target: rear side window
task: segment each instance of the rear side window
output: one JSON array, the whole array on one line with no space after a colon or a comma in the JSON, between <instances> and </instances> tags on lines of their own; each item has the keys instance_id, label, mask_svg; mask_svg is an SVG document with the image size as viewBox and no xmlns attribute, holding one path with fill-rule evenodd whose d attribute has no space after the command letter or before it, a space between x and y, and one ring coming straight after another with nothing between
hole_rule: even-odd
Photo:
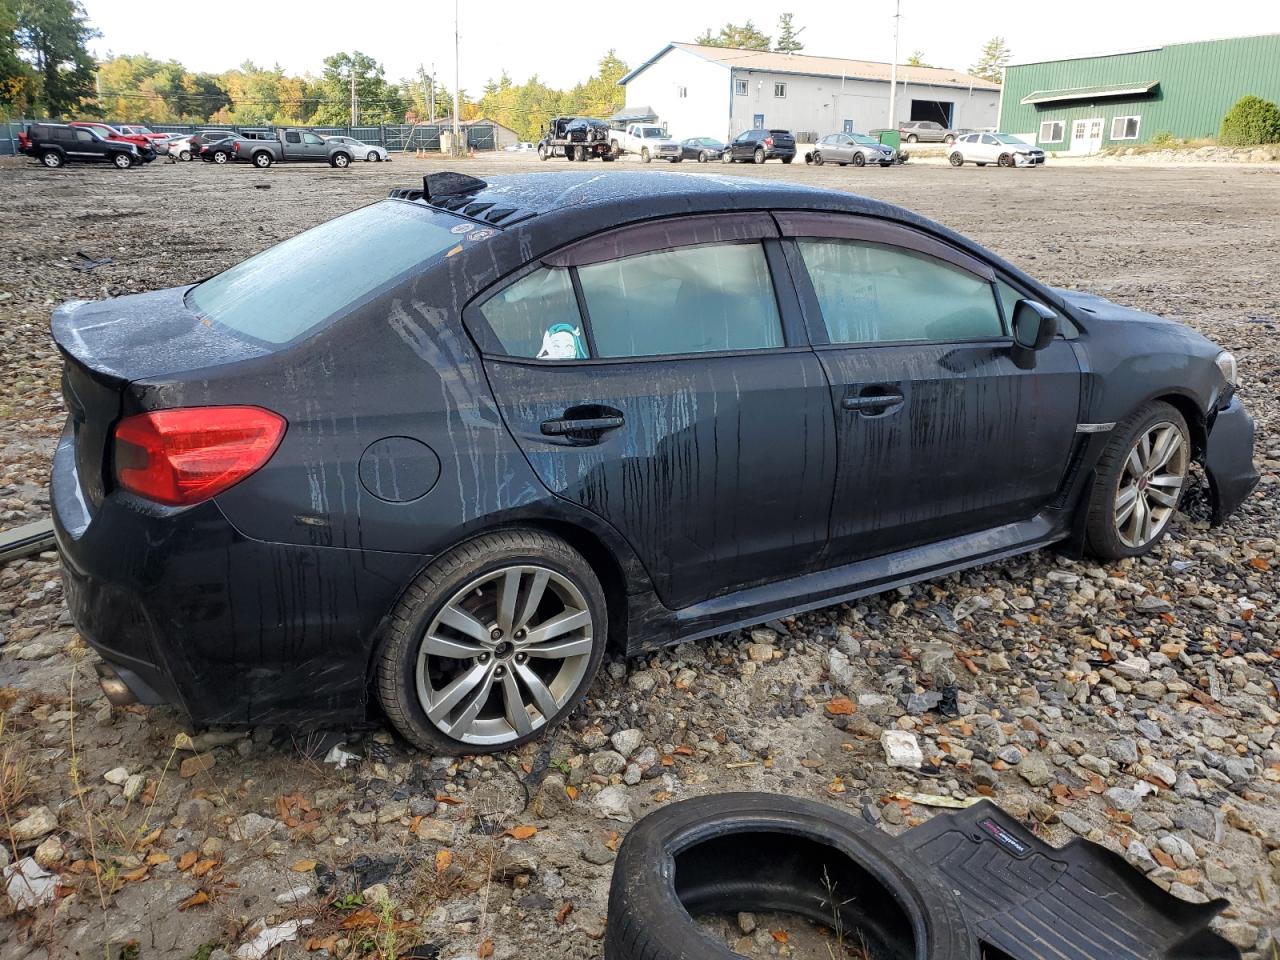
<instances>
[{"instance_id":1,"label":"rear side window","mask_svg":"<svg viewBox=\"0 0 1280 960\"><path fill-rule=\"evenodd\" d=\"M269 344L284 344L357 307L398 280L436 260L461 239L451 228L469 223L445 212L389 199L360 209L293 237L196 286L188 295L189 303L203 315L235 331Z\"/></svg>"},{"instance_id":2,"label":"rear side window","mask_svg":"<svg viewBox=\"0 0 1280 960\"><path fill-rule=\"evenodd\" d=\"M898 248L855 240L799 240L799 247L816 294L831 343L851 344L929 340L938 341L993 338L1004 335L991 283L934 258Z\"/></svg>"},{"instance_id":3,"label":"rear side window","mask_svg":"<svg viewBox=\"0 0 1280 960\"><path fill-rule=\"evenodd\" d=\"M568 268L544 268L534 270L483 304L480 311L508 356L551 360L584 359L589 355Z\"/></svg>"},{"instance_id":4,"label":"rear side window","mask_svg":"<svg viewBox=\"0 0 1280 960\"><path fill-rule=\"evenodd\" d=\"M620 358L771 348L783 346L781 323L763 247L758 243L700 245L653 252L577 268L598 356Z\"/></svg>"}]
</instances>

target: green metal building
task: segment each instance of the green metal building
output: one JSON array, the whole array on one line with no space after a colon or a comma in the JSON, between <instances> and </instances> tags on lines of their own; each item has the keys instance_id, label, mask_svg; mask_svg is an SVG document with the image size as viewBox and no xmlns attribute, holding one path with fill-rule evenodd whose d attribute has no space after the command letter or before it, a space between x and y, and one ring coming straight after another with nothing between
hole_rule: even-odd
<instances>
[{"instance_id":1,"label":"green metal building","mask_svg":"<svg viewBox=\"0 0 1280 960\"><path fill-rule=\"evenodd\" d=\"M1280 103L1280 34L1185 43L1113 55L1013 65L1006 67L998 128L1054 152L1091 153L1108 146L1124 146L1148 142L1160 132L1187 139L1217 136L1223 116L1240 97L1251 94Z\"/></svg>"}]
</instances>

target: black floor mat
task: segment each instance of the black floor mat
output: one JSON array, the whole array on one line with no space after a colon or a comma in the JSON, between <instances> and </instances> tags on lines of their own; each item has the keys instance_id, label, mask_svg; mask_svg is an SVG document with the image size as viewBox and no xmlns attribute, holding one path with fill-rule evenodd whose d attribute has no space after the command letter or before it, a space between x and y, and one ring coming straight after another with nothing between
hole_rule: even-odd
<instances>
[{"instance_id":1,"label":"black floor mat","mask_svg":"<svg viewBox=\"0 0 1280 960\"><path fill-rule=\"evenodd\" d=\"M1162 890L1112 851L1077 837L1059 849L1036 837L993 804L984 801L966 810L939 815L897 838L923 863L932 867L953 891L981 939L1013 960L1240 960L1240 951L1208 928L1210 922L1228 903L1221 899L1202 904L1190 904Z\"/></svg>"}]
</instances>

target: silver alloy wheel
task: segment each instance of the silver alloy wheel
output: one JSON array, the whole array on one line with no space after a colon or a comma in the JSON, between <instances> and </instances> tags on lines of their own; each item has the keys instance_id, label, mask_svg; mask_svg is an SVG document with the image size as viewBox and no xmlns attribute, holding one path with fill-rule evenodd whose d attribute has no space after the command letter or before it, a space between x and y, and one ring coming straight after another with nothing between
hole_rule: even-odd
<instances>
[{"instance_id":1,"label":"silver alloy wheel","mask_svg":"<svg viewBox=\"0 0 1280 960\"><path fill-rule=\"evenodd\" d=\"M1114 509L1114 520L1117 534L1122 543L1133 549L1142 548L1159 536L1177 509L1189 466L1189 453L1180 428L1170 421L1160 421L1149 428L1136 440L1127 457L1118 483Z\"/></svg>"},{"instance_id":2,"label":"silver alloy wheel","mask_svg":"<svg viewBox=\"0 0 1280 960\"><path fill-rule=\"evenodd\" d=\"M416 670L416 693L427 718L445 735L463 743L493 745L520 738L543 726L565 706L581 684L590 663L594 643L592 614L582 590L567 577L546 567L526 564L504 567L481 575L453 595L435 615L420 641Z\"/></svg>"}]
</instances>

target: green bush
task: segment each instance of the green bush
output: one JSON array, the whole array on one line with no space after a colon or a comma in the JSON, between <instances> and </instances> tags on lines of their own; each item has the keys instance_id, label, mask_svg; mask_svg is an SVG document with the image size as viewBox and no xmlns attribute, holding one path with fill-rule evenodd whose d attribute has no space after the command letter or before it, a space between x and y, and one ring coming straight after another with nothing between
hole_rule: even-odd
<instances>
[{"instance_id":1,"label":"green bush","mask_svg":"<svg viewBox=\"0 0 1280 960\"><path fill-rule=\"evenodd\" d=\"M1240 146L1280 142L1280 108L1274 103L1252 95L1245 95L1227 113L1222 122L1220 140L1223 145Z\"/></svg>"},{"instance_id":2,"label":"green bush","mask_svg":"<svg viewBox=\"0 0 1280 960\"><path fill-rule=\"evenodd\" d=\"M1158 131L1152 138L1150 143L1155 146L1171 146L1178 142L1171 132L1167 131Z\"/></svg>"}]
</instances>

